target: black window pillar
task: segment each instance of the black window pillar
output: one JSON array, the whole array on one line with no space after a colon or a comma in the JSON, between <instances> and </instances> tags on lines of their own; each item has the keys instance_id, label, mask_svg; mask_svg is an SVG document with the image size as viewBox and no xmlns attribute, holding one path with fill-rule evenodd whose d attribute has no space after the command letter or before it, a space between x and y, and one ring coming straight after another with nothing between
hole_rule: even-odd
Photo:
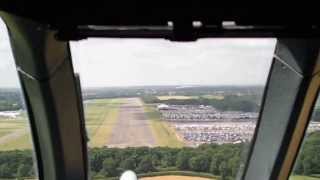
<instances>
[{"instance_id":1,"label":"black window pillar","mask_svg":"<svg viewBox=\"0 0 320 180\"><path fill-rule=\"evenodd\" d=\"M0 13L8 27L11 44L15 60L30 118L30 122L32 130L35 150L36 151L39 171L39 178L47 180L86 180L86 150L81 132L81 110L79 104L78 92L74 74L70 55L68 42L57 41L55 37L55 32L45 25L4 13Z\"/></svg>"}]
</instances>

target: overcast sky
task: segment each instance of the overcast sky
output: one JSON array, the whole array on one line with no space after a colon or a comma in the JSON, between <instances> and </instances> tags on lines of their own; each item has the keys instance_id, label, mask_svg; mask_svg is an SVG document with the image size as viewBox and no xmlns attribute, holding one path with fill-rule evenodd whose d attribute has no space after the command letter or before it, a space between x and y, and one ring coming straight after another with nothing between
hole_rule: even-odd
<instances>
[{"instance_id":1,"label":"overcast sky","mask_svg":"<svg viewBox=\"0 0 320 180\"><path fill-rule=\"evenodd\" d=\"M189 43L181 43L158 39L153 40L145 39L90 39L71 43L71 49L74 66L76 71L80 73L81 81L83 86L88 87L126 86L139 85L263 85L265 83L270 66L276 40L272 39L204 39ZM5 26L0 22L0 87L18 87L18 80L10 47Z\"/></svg>"},{"instance_id":2,"label":"overcast sky","mask_svg":"<svg viewBox=\"0 0 320 180\"><path fill-rule=\"evenodd\" d=\"M71 51L76 71L80 72L81 80L83 85L88 87L105 86L121 86L144 85L261 85L265 83L270 66L275 44L275 39L203 39L196 42L181 43L158 39L159 40L139 39L91 39L82 41L71 43Z\"/></svg>"}]
</instances>

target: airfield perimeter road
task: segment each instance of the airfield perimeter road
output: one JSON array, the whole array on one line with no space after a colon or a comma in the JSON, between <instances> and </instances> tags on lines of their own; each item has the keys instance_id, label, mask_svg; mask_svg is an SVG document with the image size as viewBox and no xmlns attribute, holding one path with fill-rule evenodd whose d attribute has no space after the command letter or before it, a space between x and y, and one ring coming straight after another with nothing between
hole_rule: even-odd
<instances>
[{"instance_id":1,"label":"airfield perimeter road","mask_svg":"<svg viewBox=\"0 0 320 180\"><path fill-rule=\"evenodd\" d=\"M148 120L144 111L143 104L139 98L126 98L123 103L119 108L119 112L118 119L115 125L110 138L107 144L108 147L117 147L121 148L128 147L138 147L143 146L154 147L156 142L154 138L151 130L150 121Z\"/></svg>"}]
</instances>

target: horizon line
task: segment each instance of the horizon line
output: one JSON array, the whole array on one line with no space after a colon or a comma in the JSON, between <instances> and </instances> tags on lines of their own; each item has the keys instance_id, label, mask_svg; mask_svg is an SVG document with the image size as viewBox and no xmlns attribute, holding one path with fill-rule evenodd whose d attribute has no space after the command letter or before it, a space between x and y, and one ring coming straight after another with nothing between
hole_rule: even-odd
<instances>
[{"instance_id":1,"label":"horizon line","mask_svg":"<svg viewBox=\"0 0 320 180\"><path fill-rule=\"evenodd\" d=\"M236 84L237 85L228 84L212 85L208 84L210 85L205 84L201 85L195 84L177 85L158 85L154 84L156 85L120 85L102 86L80 86L85 89L86 88L119 88L136 87L157 87L161 86L182 87L218 87L231 87L256 86L265 86L265 84L246 84L242 85ZM21 89L21 87L19 86L2 86L4 87L0 87L0 89Z\"/></svg>"}]
</instances>

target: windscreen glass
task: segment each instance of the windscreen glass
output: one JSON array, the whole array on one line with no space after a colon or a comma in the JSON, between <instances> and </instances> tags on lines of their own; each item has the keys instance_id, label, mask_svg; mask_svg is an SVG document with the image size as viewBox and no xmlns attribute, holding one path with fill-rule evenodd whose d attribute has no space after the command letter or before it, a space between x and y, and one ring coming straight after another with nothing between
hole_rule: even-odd
<instances>
[{"instance_id":1,"label":"windscreen glass","mask_svg":"<svg viewBox=\"0 0 320 180\"><path fill-rule=\"evenodd\" d=\"M86 125L89 141L90 176L93 178L118 177L126 170L132 170L143 180L174 179L233 179L240 176L245 163L258 118L263 94L271 64L276 41L275 39L202 39L195 42L172 42L160 39L90 39L70 43L74 69L80 76L84 102Z\"/></svg>"}]
</instances>

